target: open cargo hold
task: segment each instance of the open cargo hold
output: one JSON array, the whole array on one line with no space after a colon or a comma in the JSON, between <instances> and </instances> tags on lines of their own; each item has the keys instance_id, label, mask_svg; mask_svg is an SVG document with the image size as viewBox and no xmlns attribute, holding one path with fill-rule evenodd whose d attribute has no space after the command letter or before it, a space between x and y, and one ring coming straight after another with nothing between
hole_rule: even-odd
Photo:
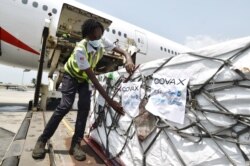
<instances>
[{"instance_id":1,"label":"open cargo hold","mask_svg":"<svg viewBox=\"0 0 250 166\"><path fill-rule=\"evenodd\" d=\"M47 42L46 49L46 54L48 57L48 61L47 66L49 69L49 77L52 78L57 68L61 73L61 78L64 71L63 67L67 60L70 56L77 43L82 40L81 27L84 21L91 18L99 21L103 25L105 29L109 27L112 21L108 19L89 12L83 9L81 9L66 3L64 3L61 11L59 20L57 25L53 25L58 28L54 31L51 27L51 34L55 33L55 35L50 35ZM112 51L104 52L102 59L98 63L95 69L95 73L103 73L116 70L118 69L118 67L123 65L124 58L120 54L116 54ZM128 49L128 45L127 43L124 49ZM60 81L56 84L59 84L61 80L57 80Z\"/></svg>"},{"instance_id":2,"label":"open cargo hold","mask_svg":"<svg viewBox=\"0 0 250 166\"><path fill-rule=\"evenodd\" d=\"M135 71L131 77L122 69L115 72L100 75L99 79L110 95L116 100L121 102L127 115L121 116L117 115L110 107L106 105L102 97L95 93L93 108L90 114L90 122L89 139L93 140L98 143L110 160L115 159L123 165L153 165L204 165L248 165L250 156L250 132L249 128L250 124L250 82L249 78L250 46L250 37L233 41L214 47L199 50L195 52L183 54L167 59L163 59L140 65Z\"/></svg>"}]
</instances>

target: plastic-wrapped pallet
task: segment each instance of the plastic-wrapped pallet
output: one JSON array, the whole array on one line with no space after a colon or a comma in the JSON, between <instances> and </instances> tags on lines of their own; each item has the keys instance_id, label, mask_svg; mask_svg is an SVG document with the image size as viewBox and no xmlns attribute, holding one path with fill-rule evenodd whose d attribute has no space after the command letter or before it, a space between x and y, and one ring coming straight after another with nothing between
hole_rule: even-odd
<instances>
[{"instance_id":1,"label":"plastic-wrapped pallet","mask_svg":"<svg viewBox=\"0 0 250 166\"><path fill-rule=\"evenodd\" d=\"M90 137L96 141L110 158L115 158L125 165L144 165L151 166L160 165L164 166L169 165L186 165L190 166L195 165L248 165L250 156L250 77L249 73L250 61L250 37L233 41L212 47L176 56L169 59L163 59L140 65L130 77L124 69L98 76L100 80L108 92L114 99L122 103L126 114L123 116L118 116L110 107L106 105L101 96L95 93L94 107L91 111L90 123L91 127L90 133Z\"/></svg>"}]
</instances>

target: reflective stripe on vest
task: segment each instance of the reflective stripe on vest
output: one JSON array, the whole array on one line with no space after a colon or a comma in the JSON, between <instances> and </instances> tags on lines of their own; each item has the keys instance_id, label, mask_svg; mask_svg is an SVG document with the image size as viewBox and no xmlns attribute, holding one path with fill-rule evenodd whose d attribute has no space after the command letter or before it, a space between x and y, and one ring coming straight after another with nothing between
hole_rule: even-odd
<instances>
[{"instance_id":1,"label":"reflective stripe on vest","mask_svg":"<svg viewBox=\"0 0 250 166\"><path fill-rule=\"evenodd\" d=\"M68 60L64 66L65 71L71 75L71 76L76 78L78 81L79 82L89 81L87 74L82 70L80 70L77 64L75 57L76 50L79 50L80 47L86 54L86 57L92 69L93 70L96 66L98 62L102 57L103 55L104 49L102 46L98 48L95 54L95 57L92 53L88 53L87 50L87 42L85 39L80 42L79 42Z\"/></svg>"}]
</instances>

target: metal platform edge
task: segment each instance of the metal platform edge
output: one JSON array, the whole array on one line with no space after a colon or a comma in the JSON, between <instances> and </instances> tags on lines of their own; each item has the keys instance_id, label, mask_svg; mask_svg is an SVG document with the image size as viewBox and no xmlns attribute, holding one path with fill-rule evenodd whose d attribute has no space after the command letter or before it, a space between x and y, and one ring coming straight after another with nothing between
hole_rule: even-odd
<instances>
[{"instance_id":1,"label":"metal platform edge","mask_svg":"<svg viewBox=\"0 0 250 166\"><path fill-rule=\"evenodd\" d=\"M100 157L107 166L125 166L122 162L117 159L109 159L107 155L106 155L102 149L103 149L92 137L88 136L89 137L84 137L84 139L83 139L86 144L90 146L93 151Z\"/></svg>"}]
</instances>

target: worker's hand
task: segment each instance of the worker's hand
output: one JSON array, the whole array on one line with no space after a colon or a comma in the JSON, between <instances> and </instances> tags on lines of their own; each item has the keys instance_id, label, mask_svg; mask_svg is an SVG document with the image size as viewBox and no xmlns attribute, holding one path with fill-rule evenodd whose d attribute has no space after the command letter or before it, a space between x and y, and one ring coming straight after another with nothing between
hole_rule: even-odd
<instances>
[{"instance_id":1,"label":"worker's hand","mask_svg":"<svg viewBox=\"0 0 250 166\"><path fill-rule=\"evenodd\" d=\"M126 113L123 111L123 107L117 102L113 100L112 100L107 103L118 113L122 115L123 115Z\"/></svg>"},{"instance_id":2,"label":"worker's hand","mask_svg":"<svg viewBox=\"0 0 250 166\"><path fill-rule=\"evenodd\" d=\"M126 70L129 74L133 74L132 73L135 68L135 66L133 62L129 62L129 61L125 64L125 68Z\"/></svg>"}]
</instances>

